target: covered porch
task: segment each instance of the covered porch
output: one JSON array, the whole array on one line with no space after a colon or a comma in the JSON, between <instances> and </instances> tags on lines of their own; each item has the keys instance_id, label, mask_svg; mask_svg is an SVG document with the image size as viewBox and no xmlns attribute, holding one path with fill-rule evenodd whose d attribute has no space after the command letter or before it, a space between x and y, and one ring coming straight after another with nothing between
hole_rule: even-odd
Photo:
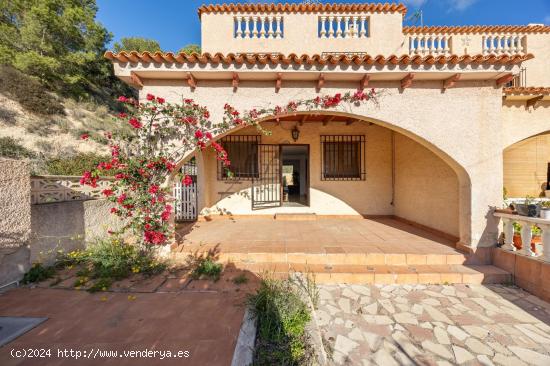
<instances>
[{"instance_id":1,"label":"covered porch","mask_svg":"<svg viewBox=\"0 0 550 366\"><path fill-rule=\"evenodd\" d=\"M266 273L277 276L287 276L290 272L314 273L317 282L326 283L489 283L510 281L508 273L455 249L456 239L434 230L409 223L397 217L366 218L362 217L320 217L305 215L283 215L276 217L259 216L253 217L217 217L212 220L178 225L176 243L172 249L175 260L185 260L190 257L211 256L215 260L257 273Z\"/></svg>"}]
</instances>

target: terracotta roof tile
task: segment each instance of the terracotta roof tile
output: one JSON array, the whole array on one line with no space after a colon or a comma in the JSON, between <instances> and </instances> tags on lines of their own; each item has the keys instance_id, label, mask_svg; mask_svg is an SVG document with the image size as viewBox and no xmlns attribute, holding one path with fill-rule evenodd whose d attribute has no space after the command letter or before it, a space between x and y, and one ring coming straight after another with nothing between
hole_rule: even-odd
<instances>
[{"instance_id":1,"label":"terracotta roof tile","mask_svg":"<svg viewBox=\"0 0 550 366\"><path fill-rule=\"evenodd\" d=\"M550 33L550 26L546 25L538 25L528 26L522 25L518 26L510 25L485 26L479 25L473 26L429 26L419 27L409 26L403 27L403 34L459 34L472 33L476 34L483 33Z\"/></svg>"},{"instance_id":2,"label":"terracotta roof tile","mask_svg":"<svg viewBox=\"0 0 550 366\"><path fill-rule=\"evenodd\" d=\"M534 94L539 95L550 95L550 87L509 87L503 89L503 93L507 95L515 95L519 94L528 95Z\"/></svg>"},{"instance_id":3,"label":"terracotta roof tile","mask_svg":"<svg viewBox=\"0 0 550 366\"><path fill-rule=\"evenodd\" d=\"M239 12L295 12L302 13L325 12L399 12L405 15L407 11L407 7L403 4L391 3L365 3L343 4L328 4L284 3L258 4L260 3L228 4L215 4L203 5L198 8L199 19L203 13L216 13Z\"/></svg>"},{"instance_id":4,"label":"terracotta roof tile","mask_svg":"<svg viewBox=\"0 0 550 366\"><path fill-rule=\"evenodd\" d=\"M384 65L389 63L394 65L425 64L452 64L467 63L490 64L516 64L535 57L531 54L519 55L460 55L438 56L404 55L400 56L394 55L385 56L355 55L338 54L324 55L315 54L311 55L304 54L300 56L294 53L289 55L253 53L249 54L238 54L230 53L226 55L219 53L213 55L208 53L200 54L194 53L189 55L182 53L177 54L156 52L152 53L147 52L139 53L135 51L115 53L109 51L104 54L108 60L123 62L137 62L176 63L195 63L204 64L209 63L264 64L268 63L277 64L316 64L320 65L333 64L344 64L348 65L352 63L359 65L363 64L370 65L375 64Z\"/></svg>"}]
</instances>

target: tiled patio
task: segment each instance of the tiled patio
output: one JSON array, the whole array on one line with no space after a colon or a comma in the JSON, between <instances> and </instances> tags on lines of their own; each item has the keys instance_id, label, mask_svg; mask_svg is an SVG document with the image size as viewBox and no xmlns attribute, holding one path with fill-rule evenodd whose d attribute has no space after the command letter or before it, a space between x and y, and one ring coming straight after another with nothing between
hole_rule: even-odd
<instances>
[{"instance_id":1,"label":"tiled patio","mask_svg":"<svg viewBox=\"0 0 550 366\"><path fill-rule=\"evenodd\" d=\"M454 241L391 218L370 219L340 218L321 218L309 221L295 221L277 220L269 217L239 217L237 218L218 219L179 225L177 238L180 244L175 251L203 251L217 247L222 252L272 252L328 254L337 253L438 254L458 254L454 247Z\"/></svg>"}]
</instances>

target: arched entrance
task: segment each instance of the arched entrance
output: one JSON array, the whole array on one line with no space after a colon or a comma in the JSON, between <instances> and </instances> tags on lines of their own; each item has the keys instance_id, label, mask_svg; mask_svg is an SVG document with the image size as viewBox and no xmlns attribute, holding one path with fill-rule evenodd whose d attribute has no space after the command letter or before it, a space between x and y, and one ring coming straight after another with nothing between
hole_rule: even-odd
<instances>
[{"instance_id":1,"label":"arched entrance","mask_svg":"<svg viewBox=\"0 0 550 366\"><path fill-rule=\"evenodd\" d=\"M277 118L266 118L261 122L263 127L272 133L268 136L259 136L254 127L239 128L217 137L222 143L231 144L234 156L230 155L235 175L231 176L223 172L210 152L196 155L199 165L199 206L203 214L262 215L272 215L279 212L300 213L313 213L320 216L392 216L399 217L421 227L433 229L468 244L470 236L470 182L467 172L446 153L420 137L386 122L348 113L318 111ZM285 193L290 192L290 186L286 192L282 174L291 175L298 170L299 191L307 184L306 196L307 204L296 207L285 205ZM268 184L271 191L281 193L272 197L270 203L279 203L261 210L254 208L254 183L260 181L263 167L271 174L273 181L259 184L263 189ZM282 146L307 146L307 170L294 168L302 163L292 163L282 155ZM243 146L254 142L258 145L271 146L271 156L266 158L274 163L262 167L262 162L268 154L264 151L263 159L259 154L260 148L247 148ZM283 164L289 172L283 173ZM273 153L275 145L279 155ZM257 157L250 159L250 153Z\"/></svg>"}]
</instances>

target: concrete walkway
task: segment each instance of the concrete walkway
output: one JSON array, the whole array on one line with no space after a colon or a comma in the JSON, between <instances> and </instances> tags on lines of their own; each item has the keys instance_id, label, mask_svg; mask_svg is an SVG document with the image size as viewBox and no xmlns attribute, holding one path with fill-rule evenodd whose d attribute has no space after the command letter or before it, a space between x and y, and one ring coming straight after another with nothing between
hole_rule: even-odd
<instances>
[{"instance_id":1,"label":"concrete walkway","mask_svg":"<svg viewBox=\"0 0 550 366\"><path fill-rule=\"evenodd\" d=\"M319 307L315 315L327 348L327 353L332 354L332 365L452 365L456 364L477 365L509 365L514 366L531 365L550 366L550 305L516 287L469 285L439 286L433 285L378 285L374 286L344 285L321 285Z\"/></svg>"}]
</instances>

